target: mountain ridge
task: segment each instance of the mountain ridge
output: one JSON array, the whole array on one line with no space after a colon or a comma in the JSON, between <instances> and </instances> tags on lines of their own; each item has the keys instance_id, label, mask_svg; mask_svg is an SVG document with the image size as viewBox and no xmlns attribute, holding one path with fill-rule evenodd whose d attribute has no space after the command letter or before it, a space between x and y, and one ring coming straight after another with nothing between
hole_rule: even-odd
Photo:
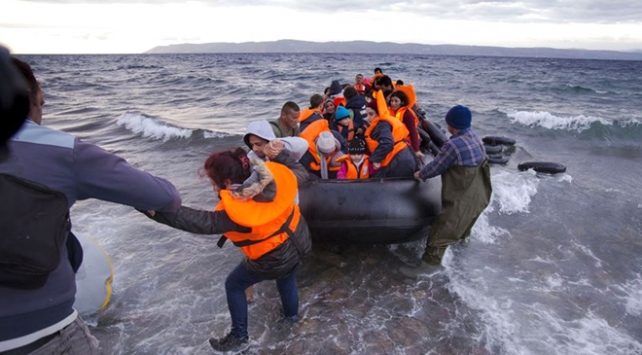
<instances>
[{"instance_id":1,"label":"mountain ridge","mask_svg":"<svg viewBox=\"0 0 642 355\"><path fill-rule=\"evenodd\" d=\"M280 40L276 41L250 42L233 43L229 42L219 42L199 44L186 43L155 47L143 53L148 54L208 53L332 53L387 54L443 55L482 56L513 57L586 59L631 60L642 60L642 50L633 52L627 52L607 50L561 49L542 47L529 48L525 47L468 46L447 44L441 45L431 45L411 43L378 42L366 41L345 41L319 42L292 40Z\"/></svg>"}]
</instances>

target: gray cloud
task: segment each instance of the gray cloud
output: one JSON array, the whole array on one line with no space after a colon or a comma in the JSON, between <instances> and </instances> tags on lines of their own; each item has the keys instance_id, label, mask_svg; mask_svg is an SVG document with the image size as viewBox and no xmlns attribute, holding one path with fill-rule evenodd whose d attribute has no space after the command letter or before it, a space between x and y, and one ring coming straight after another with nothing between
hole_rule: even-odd
<instances>
[{"instance_id":1,"label":"gray cloud","mask_svg":"<svg viewBox=\"0 0 642 355\"><path fill-rule=\"evenodd\" d=\"M510 22L587 23L629 23L642 21L642 6L639 0L527 0L520 1L504 0L483 1L479 0L435 0L428 3L424 0L397 1L393 0L328 0L324 1L294 0L197 0L212 6L236 6L271 5L316 12L326 15L346 11L362 11L375 10L393 13L412 13L436 18ZM68 4L77 3L105 4L106 0L26 0L31 2ZM156 4L181 2L176 0L117 0L108 2L125 4L138 3Z\"/></svg>"}]
</instances>

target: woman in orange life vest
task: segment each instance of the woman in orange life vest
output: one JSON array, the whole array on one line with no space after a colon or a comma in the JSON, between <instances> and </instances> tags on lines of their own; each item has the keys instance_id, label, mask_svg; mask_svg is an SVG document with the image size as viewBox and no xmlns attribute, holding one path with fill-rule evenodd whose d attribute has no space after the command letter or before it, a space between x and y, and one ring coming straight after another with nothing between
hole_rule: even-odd
<instances>
[{"instance_id":1,"label":"woman in orange life vest","mask_svg":"<svg viewBox=\"0 0 642 355\"><path fill-rule=\"evenodd\" d=\"M367 179L375 172L366 153L366 145L364 141L358 138L356 138L350 142L348 149L349 158L342 159L342 165L337 175L337 179Z\"/></svg>"},{"instance_id":2,"label":"woman in orange life vest","mask_svg":"<svg viewBox=\"0 0 642 355\"><path fill-rule=\"evenodd\" d=\"M420 158L424 156L420 149L421 140L418 132L418 128L419 121L417 116L411 108L408 97L404 92L397 88L391 95L389 100L390 102L390 113L402 122L408 130L409 133L408 140L412 149L416 156Z\"/></svg>"},{"instance_id":3,"label":"woman in orange life vest","mask_svg":"<svg viewBox=\"0 0 642 355\"><path fill-rule=\"evenodd\" d=\"M280 159L285 165L274 162L250 161L242 148L210 154L203 167L219 197L220 201L213 212L196 210L183 206L175 213L148 212L148 216L157 221L175 228L198 234L224 234L217 244L221 247L227 238L243 251L245 258L227 277L225 287L232 323L231 332L222 338L211 338L209 342L214 349L220 351L241 350L248 346L247 302L244 291L250 286L264 280L276 280L283 308L285 318L293 322L298 320L298 293L295 280L296 270L311 250L311 241L308 227L295 202L297 190L297 178L290 169L303 169L285 149L280 152Z\"/></svg>"},{"instance_id":4,"label":"woman in orange life vest","mask_svg":"<svg viewBox=\"0 0 642 355\"><path fill-rule=\"evenodd\" d=\"M367 120L370 125L365 132L365 137L366 143L370 152L370 159L374 168L379 170L371 177L407 177L412 176L417 168L415 156L409 148L406 139L408 135L408 131L402 122L389 114L382 91L378 91L374 100L368 103L366 110Z\"/></svg>"}]
</instances>

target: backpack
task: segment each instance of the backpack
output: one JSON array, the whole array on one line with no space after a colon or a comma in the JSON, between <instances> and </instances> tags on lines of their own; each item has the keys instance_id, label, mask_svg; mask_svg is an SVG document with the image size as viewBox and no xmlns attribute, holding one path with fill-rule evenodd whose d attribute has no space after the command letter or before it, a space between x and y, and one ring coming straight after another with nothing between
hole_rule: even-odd
<instances>
[{"instance_id":1,"label":"backpack","mask_svg":"<svg viewBox=\"0 0 642 355\"><path fill-rule=\"evenodd\" d=\"M61 248L66 248L65 241L70 229L69 212L67 198L63 193L52 190L41 184L5 174L0 174L0 286L24 289L36 289L42 287L46 282L50 273L56 269L60 263Z\"/></svg>"}]
</instances>

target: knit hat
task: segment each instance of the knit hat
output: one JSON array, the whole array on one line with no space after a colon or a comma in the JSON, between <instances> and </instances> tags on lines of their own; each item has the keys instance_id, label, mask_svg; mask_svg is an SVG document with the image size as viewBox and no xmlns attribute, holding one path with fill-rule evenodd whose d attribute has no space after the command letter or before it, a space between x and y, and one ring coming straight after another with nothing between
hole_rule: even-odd
<instances>
[{"instance_id":1,"label":"knit hat","mask_svg":"<svg viewBox=\"0 0 642 355\"><path fill-rule=\"evenodd\" d=\"M350 115L349 110L342 106L338 106L335 112L335 119L338 121L350 117Z\"/></svg>"},{"instance_id":2,"label":"knit hat","mask_svg":"<svg viewBox=\"0 0 642 355\"><path fill-rule=\"evenodd\" d=\"M378 109L376 100L374 99L373 99L365 105L368 107L374 110L378 113Z\"/></svg>"},{"instance_id":3,"label":"knit hat","mask_svg":"<svg viewBox=\"0 0 642 355\"><path fill-rule=\"evenodd\" d=\"M363 154L365 153L366 149L365 142L358 138L354 138L350 143L348 147L348 154L354 155Z\"/></svg>"},{"instance_id":4,"label":"knit hat","mask_svg":"<svg viewBox=\"0 0 642 355\"><path fill-rule=\"evenodd\" d=\"M328 154L332 153L336 148L337 145L336 140L331 132L325 131L326 132L321 132L319 136L316 141L317 149L320 153Z\"/></svg>"},{"instance_id":5,"label":"knit hat","mask_svg":"<svg viewBox=\"0 0 642 355\"><path fill-rule=\"evenodd\" d=\"M447 124L453 128L461 130L468 128L472 125L471 124L472 115L470 110L466 106L458 105L451 108L448 112L445 117Z\"/></svg>"}]
</instances>

